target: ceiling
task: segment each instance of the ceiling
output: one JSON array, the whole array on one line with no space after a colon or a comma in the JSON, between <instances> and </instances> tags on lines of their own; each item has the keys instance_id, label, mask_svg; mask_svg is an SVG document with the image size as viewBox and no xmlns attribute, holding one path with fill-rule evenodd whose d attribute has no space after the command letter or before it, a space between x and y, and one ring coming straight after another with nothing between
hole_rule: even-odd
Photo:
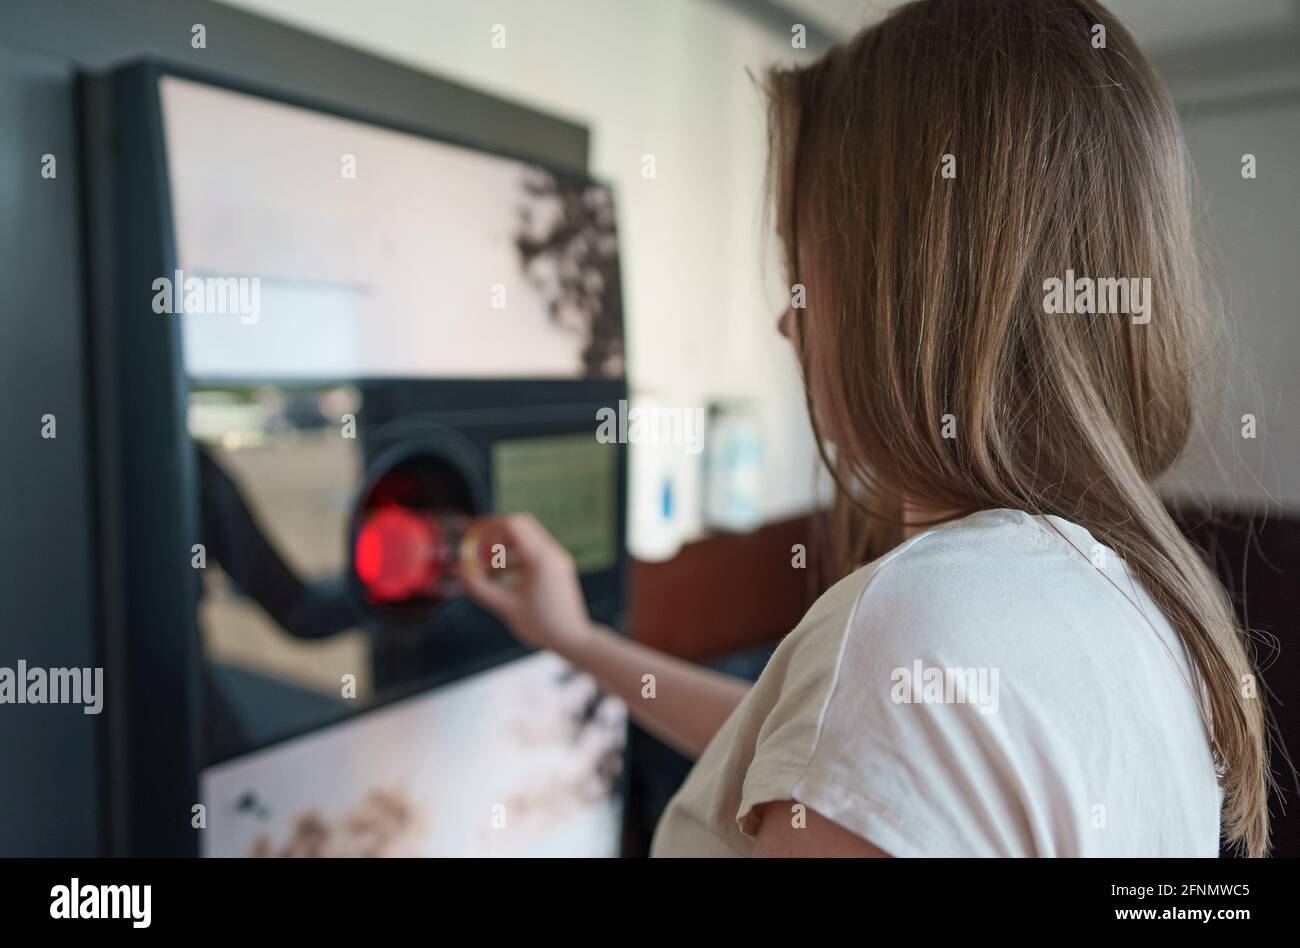
<instances>
[{"instance_id":1,"label":"ceiling","mask_svg":"<svg viewBox=\"0 0 1300 948\"><path fill-rule=\"evenodd\" d=\"M1129 26L1140 43L1150 50L1164 50L1197 45L1226 37L1300 29L1300 0L1104 0L1111 11ZM900 0L770 0L775 5L782 6L814 22L838 39L850 35L865 23L879 18L899 4Z\"/></svg>"}]
</instances>

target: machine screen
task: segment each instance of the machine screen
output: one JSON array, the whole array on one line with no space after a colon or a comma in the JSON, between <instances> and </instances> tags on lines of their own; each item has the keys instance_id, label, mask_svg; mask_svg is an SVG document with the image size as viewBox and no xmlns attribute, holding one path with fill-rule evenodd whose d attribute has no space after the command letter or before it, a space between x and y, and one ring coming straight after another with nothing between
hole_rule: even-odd
<instances>
[{"instance_id":1,"label":"machine screen","mask_svg":"<svg viewBox=\"0 0 1300 948\"><path fill-rule=\"evenodd\" d=\"M612 566L617 559L616 452L612 446L597 442L591 433L501 441L492 447L492 489L496 511L530 511L572 555L579 572L595 572Z\"/></svg>"}]
</instances>

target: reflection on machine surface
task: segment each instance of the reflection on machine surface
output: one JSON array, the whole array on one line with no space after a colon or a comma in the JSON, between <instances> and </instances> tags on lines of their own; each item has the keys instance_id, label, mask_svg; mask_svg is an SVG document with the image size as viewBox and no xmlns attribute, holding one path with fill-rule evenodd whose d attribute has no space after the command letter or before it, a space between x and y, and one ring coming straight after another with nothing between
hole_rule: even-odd
<instances>
[{"instance_id":1,"label":"reflection on machine surface","mask_svg":"<svg viewBox=\"0 0 1300 948\"><path fill-rule=\"evenodd\" d=\"M204 855L221 856L465 856L616 855L622 811L617 790L627 712L619 700L601 694L590 677L577 673L550 653L539 653L204 771L201 793L209 810Z\"/></svg>"},{"instance_id":2,"label":"reflection on machine surface","mask_svg":"<svg viewBox=\"0 0 1300 948\"><path fill-rule=\"evenodd\" d=\"M183 378L195 477L180 502L198 513L200 734L191 742L210 818L202 845L217 854L324 855L475 852L606 852L618 846L616 764L626 728L591 682L528 654L499 621L468 601L449 566L475 518L494 509L533 512L573 554L592 618L617 627L623 603L625 451L591 435L598 408L626 397L620 277L613 197L607 185L576 174L199 77L146 68L122 79L132 95L149 92L163 134L147 161L160 162L161 269L175 278L162 310ZM482 806L504 808L501 828L478 820ZM173 611L188 613L191 585Z\"/></svg>"}]
</instances>

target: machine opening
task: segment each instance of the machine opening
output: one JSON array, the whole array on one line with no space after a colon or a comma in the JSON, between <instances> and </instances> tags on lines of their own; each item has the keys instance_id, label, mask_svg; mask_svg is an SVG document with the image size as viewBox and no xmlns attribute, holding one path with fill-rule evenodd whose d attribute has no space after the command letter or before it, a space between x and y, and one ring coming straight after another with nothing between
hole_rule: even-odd
<instances>
[{"instance_id":1,"label":"machine opening","mask_svg":"<svg viewBox=\"0 0 1300 948\"><path fill-rule=\"evenodd\" d=\"M352 575L368 605L393 619L410 620L462 592L451 568L461 554L466 528L479 510L467 478L452 461L431 453L410 453L393 462L382 463L355 507L350 559Z\"/></svg>"}]
</instances>

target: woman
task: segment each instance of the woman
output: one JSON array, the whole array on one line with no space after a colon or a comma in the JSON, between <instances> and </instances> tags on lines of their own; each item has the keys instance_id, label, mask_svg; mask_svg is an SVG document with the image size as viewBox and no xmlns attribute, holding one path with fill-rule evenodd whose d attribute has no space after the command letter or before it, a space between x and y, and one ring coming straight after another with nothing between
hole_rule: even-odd
<instances>
[{"instance_id":1,"label":"woman","mask_svg":"<svg viewBox=\"0 0 1300 948\"><path fill-rule=\"evenodd\" d=\"M520 569L515 583L470 576L471 593L529 644L554 650L625 698L637 719L698 762L659 823L655 855L1216 855L1221 839L1256 856L1267 851L1267 743L1259 689L1223 590L1173 524L1151 483L1177 458L1192 425L1192 369L1205 358L1182 138L1167 94L1125 29L1094 0L919 0L807 67L773 72L768 83L774 208L791 284L805 287L807 305L780 318L803 369L811 416L836 477L845 570L780 647L754 687L656 653L591 625L570 559L533 519L513 516L487 524Z\"/></svg>"}]
</instances>

